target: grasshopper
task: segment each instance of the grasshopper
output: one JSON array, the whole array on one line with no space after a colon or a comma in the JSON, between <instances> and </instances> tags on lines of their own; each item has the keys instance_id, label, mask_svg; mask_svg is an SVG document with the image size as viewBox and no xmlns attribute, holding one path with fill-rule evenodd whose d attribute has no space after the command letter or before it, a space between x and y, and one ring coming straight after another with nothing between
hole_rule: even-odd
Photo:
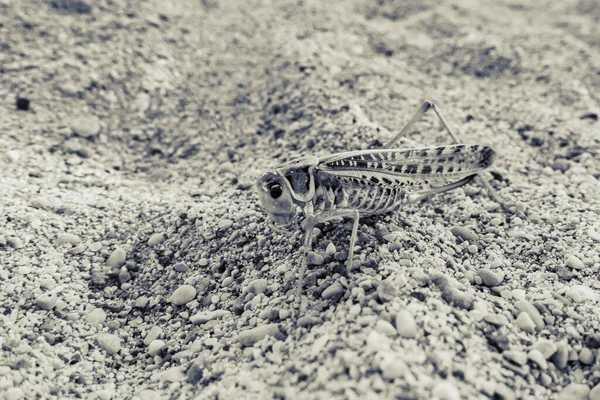
<instances>
[{"instance_id":1,"label":"grasshopper","mask_svg":"<svg viewBox=\"0 0 600 400\"><path fill-rule=\"evenodd\" d=\"M494 150L487 146L459 144L446 121L434 103L427 100L402 130L381 149L352 151L319 157L309 156L291 161L266 172L257 179L257 188L261 204L275 224L281 227L289 227L295 218L298 208L302 208L305 219L305 232L302 249L304 253L299 275L295 303L299 308L308 253L311 248L314 224L349 218L353 220L347 263L348 271L352 270L353 255L360 217L394 212L406 204L416 203L431 196L458 188L470 182L482 171L491 166L495 156ZM428 110L433 110L443 126L455 143L455 145L414 149L398 149L393 147ZM491 197L494 193L489 183L481 179Z\"/></svg>"}]
</instances>

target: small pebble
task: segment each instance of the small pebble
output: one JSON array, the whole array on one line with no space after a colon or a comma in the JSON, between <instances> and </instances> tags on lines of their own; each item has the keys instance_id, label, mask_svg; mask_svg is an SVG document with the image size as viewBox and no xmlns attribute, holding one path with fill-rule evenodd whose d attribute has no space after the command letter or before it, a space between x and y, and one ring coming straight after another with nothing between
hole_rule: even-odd
<instances>
[{"instance_id":1,"label":"small pebble","mask_svg":"<svg viewBox=\"0 0 600 400\"><path fill-rule=\"evenodd\" d=\"M284 320L290 317L291 315L291 311L286 309L282 309L280 310L279 311L279 318L280 320Z\"/></svg>"},{"instance_id":2,"label":"small pebble","mask_svg":"<svg viewBox=\"0 0 600 400\"><path fill-rule=\"evenodd\" d=\"M222 219L218 224L218 228L221 230L225 230L231 228L233 225L233 221L228 219Z\"/></svg>"},{"instance_id":3,"label":"small pebble","mask_svg":"<svg viewBox=\"0 0 600 400\"><path fill-rule=\"evenodd\" d=\"M541 352L535 349L531 349L527 355L527 358L538 365L542 370L546 370L548 367L547 361Z\"/></svg>"},{"instance_id":4,"label":"small pebble","mask_svg":"<svg viewBox=\"0 0 600 400\"><path fill-rule=\"evenodd\" d=\"M344 288L341 284L340 282L336 281L322 292L321 297L324 299L329 299L342 295L344 292Z\"/></svg>"},{"instance_id":5,"label":"small pebble","mask_svg":"<svg viewBox=\"0 0 600 400\"><path fill-rule=\"evenodd\" d=\"M442 294L442 297L446 302L451 303L460 308L463 309L469 310L473 308L474 299L473 295L471 295L454 287L448 286L444 287Z\"/></svg>"},{"instance_id":6,"label":"small pebble","mask_svg":"<svg viewBox=\"0 0 600 400\"><path fill-rule=\"evenodd\" d=\"M185 380L186 376L183 371L181 366L175 366L177 367L172 367L165 370L161 375L161 380L168 382L181 382Z\"/></svg>"},{"instance_id":7,"label":"small pebble","mask_svg":"<svg viewBox=\"0 0 600 400\"><path fill-rule=\"evenodd\" d=\"M499 314L488 314L484 316L484 321L496 326L505 326L509 323L508 322L507 318L503 315Z\"/></svg>"},{"instance_id":8,"label":"small pebble","mask_svg":"<svg viewBox=\"0 0 600 400\"><path fill-rule=\"evenodd\" d=\"M216 310L212 311L201 311L190 317L190 322L196 325L200 325L213 320L225 317L225 316L230 315L230 312L226 310Z\"/></svg>"},{"instance_id":9,"label":"small pebble","mask_svg":"<svg viewBox=\"0 0 600 400\"><path fill-rule=\"evenodd\" d=\"M575 383L571 383L562 389L557 395L556 400L586 400L587 397L590 390L588 386L584 384Z\"/></svg>"},{"instance_id":10,"label":"small pebble","mask_svg":"<svg viewBox=\"0 0 600 400\"><path fill-rule=\"evenodd\" d=\"M433 395L436 399L445 400L460 400L461 398L460 394L457 388L451 382L447 381L443 381L435 385L433 389Z\"/></svg>"},{"instance_id":11,"label":"small pebble","mask_svg":"<svg viewBox=\"0 0 600 400\"><path fill-rule=\"evenodd\" d=\"M557 350L552 357L552 361L558 369L562 369L566 368L569 357L569 348L568 344L564 342L560 342L557 346Z\"/></svg>"},{"instance_id":12,"label":"small pebble","mask_svg":"<svg viewBox=\"0 0 600 400\"><path fill-rule=\"evenodd\" d=\"M3 400L20 400L25 398L25 394L22 388L16 387L10 387L3 391ZM7 381L2 382L3 383Z\"/></svg>"},{"instance_id":13,"label":"small pebble","mask_svg":"<svg viewBox=\"0 0 600 400\"><path fill-rule=\"evenodd\" d=\"M45 310L49 310L53 309L56 305L58 300L56 295L48 294L40 294L36 299L36 304L40 309Z\"/></svg>"},{"instance_id":14,"label":"small pebble","mask_svg":"<svg viewBox=\"0 0 600 400\"><path fill-rule=\"evenodd\" d=\"M20 238L16 237L8 237L6 240L7 244L14 248L15 249L20 249L24 247L25 247L25 245L23 241Z\"/></svg>"},{"instance_id":15,"label":"small pebble","mask_svg":"<svg viewBox=\"0 0 600 400\"><path fill-rule=\"evenodd\" d=\"M173 267L174 270L178 272L185 272L189 269L187 265L185 263L179 262L180 263L176 263Z\"/></svg>"},{"instance_id":16,"label":"small pebble","mask_svg":"<svg viewBox=\"0 0 600 400\"><path fill-rule=\"evenodd\" d=\"M569 352L569 361L578 361L578 355L577 351L573 348L571 348Z\"/></svg>"},{"instance_id":17,"label":"small pebble","mask_svg":"<svg viewBox=\"0 0 600 400\"><path fill-rule=\"evenodd\" d=\"M89 246L89 250L93 252L96 252L102 248L102 243L98 242L94 242Z\"/></svg>"},{"instance_id":18,"label":"small pebble","mask_svg":"<svg viewBox=\"0 0 600 400\"><path fill-rule=\"evenodd\" d=\"M248 284L248 292L251 293L256 294L265 293L267 289L268 281L265 279L255 279Z\"/></svg>"},{"instance_id":19,"label":"small pebble","mask_svg":"<svg viewBox=\"0 0 600 400\"><path fill-rule=\"evenodd\" d=\"M16 150L10 150L5 153L5 158L8 162L13 163L17 162L21 157L21 154Z\"/></svg>"},{"instance_id":20,"label":"small pebble","mask_svg":"<svg viewBox=\"0 0 600 400\"><path fill-rule=\"evenodd\" d=\"M476 245L472 244L468 246L467 247L467 251L472 254L476 254L478 250L478 247Z\"/></svg>"},{"instance_id":21,"label":"small pebble","mask_svg":"<svg viewBox=\"0 0 600 400\"><path fill-rule=\"evenodd\" d=\"M398 290L394 284L387 279L380 282L377 288L377 292L379 299L383 302L388 302L394 299L398 295Z\"/></svg>"},{"instance_id":22,"label":"small pebble","mask_svg":"<svg viewBox=\"0 0 600 400\"><path fill-rule=\"evenodd\" d=\"M113 334L106 333L102 333L97 336L97 341L100 346L101 347L110 354L114 354L118 353L121 347L120 339L117 335Z\"/></svg>"},{"instance_id":23,"label":"small pebble","mask_svg":"<svg viewBox=\"0 0 600 400\"><path fill-rule=\"evenodd\" d=\"M29 110L30 106L30 100L27 98L21 97L17 97L16 102L16 106L18 110L25 111Z\"/></svg>"},{"instance_id":24,"label":"small pebble","mask_svg":"<svg viewBox=\"0 0 600 400\"><path fill-rule=\"evenodd\" d=\"M165 239L165 237L163 233L156 233L149 238L147 243L148 243L149 246L154 246L163 243Z\"/></svg>"},{"instance_id":25,"label":"small pebble","mask_svg":"<svg viewBox=\"0 0 600 400\"><path fill-rule=\"evenodd\" d=\"M552 165L553 170L558 170L564 172L566 172L570 167L571 166L569 160L562 158L557 158Z\"/></svg>"},{"instance_id":26,"label":"small pebble","mask_svg":"<svg viewBox=\"0 0 600 400\"><path fill-rule=\"evenodd\" d=\"M316 252L310 251L307 255L307 261L308 265L322 265L324 262L324 257Z\"/></svg>"},{"instance_id":27,"label":"small pebble","mask_svg":"<svg viewBox=\"0 0 600 400\"><path fill-rule=\"evenodd\" d=\"M455 227L451 228L451 233L456 237L466 241L474 242L478 240L478 236L475 232L468 228L459 226L453 226Z\"/></svg>"},{"instance_id":28,"label":"small pebble","mask_svg":"<svg viewBox=\"0 0 600 400\"><path fill-rule=\"evenodd\" d=\"M596 300L597 296L594 290L588 286L582 285L574 285L565 293L565 297L570 298L573 302L578 303L589 300Z\"/></svg>"},{"instance_id":29,"label":"small pebble","mask_svg":"<svg viewBox=\"0 0 600 400\"><path fill-rule=\"evenodd\" d=\"M524 312L521 312L518 316L516 320L516 325L522 330L528 333L534 333L535 331L536 325L528 314Z\"/></svg>"},{"instance_id":30,"label":"small pebble","mask_svg":"<svg viewBox=\"0 0 600 400\"><path fill-rule=\"evenodd\" d=\"M320 324L323 322L320 318L311 315L307 315L299 318L298 317L297 324L300 327L308 327Z\"/></svg>"},{"instance_id":31,"label":"small pebble","mask_svg":"<svg viewBox=\"0 0 600 400\"><path fill-rule=\"evenodd\" d=\"M148 332L143 341L144 345L148 346L151 342L155 340L162 334L162 330L159 326L155 325L148 331Z\"/></svg>"},{"instance_id":32,"label":"small pebble","mask_svg":"<svg viewBox=\"0 0 600 400\"><path fill-rule=\"evenodd\" d=\"M124 249L120 248L116 248L109 257L106 261L106 265L114 269L119 268L123 265L125 264L126 258L126 253Z\"/></svg>"},{"instance_id":33,"label":"small pebble","mask_svg":"<svg viewBox=\"0 0 600 400\"><path fill-rule=\"evenodd\" d=\"M90 312L86 315L86 321L87 321L92 324L99 324L103 323L106 319L107 315L105 311L103 309L99 308L95 308Z\"/></svg>"},{"instance_id":34,"label":"small pebble","mask_svg":"<svg viewBox=\"0 0 600 400\"><path fill-rule=\"evenodd\" d=\"M84 115L78 117L72 121L71 126L72 131L80 136L87 138L97 135L100 131L100 121L98 117L91 115Z\"/></svg>"},{"instance_id":35,"label":"small pebble","mask_svg":"<svg viewBox=\"0 0 600 400\"><path fill-rule=\"evenodd\" d=\"M193 286L184 284L177 288L170 298L170 302L174 305L183 305L195 299L197 293L195 288Z\"/></svg>"},{"instance_id":36,"label":"small pebble","mask_svg":"<svg viewBox=\"0 0 600 400\"><path fill-rule=\"evenodd\" d=\"M407 309L402 309L397 312L395 320L397 330L400 335L405 338L413 338L417 335L418 328L417 324L413 316Z\"/></svg>"},{"instance_id":37,"label":"small pebble","mask_svg":"<svg viewBox=\"0 0 600 400\"><path fill-rule=\"evenodd\" d=\"M600 400L600 383L597 384L597 385L592 388L588 395L588 400Z\"/></svg>"},{"instance_id":38,"label":"small pebble","mask_svg":"<svg viewBox=\"0 0 600 400\"><path fill-rule=\"evenodd\" d=\"M571 255L567 257L566 262L566 266L577 270L581 270L584 269L585 265L584 264L578 257L574 255Z\"/></svg>"},{"instance_id":39,"label":"small pebble","mask_svg":"<svg viewBox=\"0 0 600 400\"><path fill-rule=\"evenodd\" d=\"M162 351L161 350L165 348L166 344L163 340L157 339L151 342L148 346L148 353L153 356L158 354Z\"/></svg>"},{"instance_id":40,"label":"small pebble","mask_svg":"<svg viewBox=\"0 0 600 400\"><path fill-rule=\"evenodd\" d=\"M68 254L75 255L80 254L84 252L86 248L86 245L84 244L80 244L74 247L73 247L67 251Z\"/></svg>"},{"instance_id":41,"label":"small pebble","mask_svg":"<svg viewBox=\"0 0 600 400\"><path fill-rule=\"evenodd\" d=\"M326 253L327 255L332 256L336 253L337 250L335 246L331 241L326 248Z\"/></svg>"},{"instance_id":42,"label":"small pebble","mask_svg":"<svg viewBox=\"0 0 600 400\"><path fill-rule=\"evenodd\" d=\"M148 297L144 296L139 296L141 297L136 298L134 303L134 307L137 308L145 308L149 301Z\"/></svg>"},{"instance_id":43,"label":"small pebble","mask_svg":"<svg viewBox=\"0 0 600 400\"><path fill-rule=\"evenodd\" d=\"M282 335L278 328L278 324L266 324L264 325L260 325L254 328L247 330L243 331L239 334L238 339L241 345L245 347L252 346L267 336L273 336L279 340L283 339Z\"/></svg>"},{"instance_id":44,"label":"small pebble","mask_svg":"<svg viewBox=\"0 0 600 400\"><path fill-rule=\"evenodd\" d=\"M533 348L541 352L546 359L549 359L557 350L557 345L553 342L547 339L541 338L533 345Z\"/></svg>"},{"instance_id":45,"label":"small pebble","mask_svg":"<svg viewBox=\"0 0 600 400\"><path fill-rule=\"evenodd\" d=\"M516 400L517 398L514 394L514 390L513 390L506 385L500 382L497 382L494 386L493 398L495 399L502 400ZM488 396L491 397L493 396Z\"/></svg>"},{"instance_id":46,"label":"small pebble","mask_svg":"<svg viewBox=\"0 0 600 400\"><path fill-rule=\"evenodd\" d=\"M389 337L393 337L395 336L397 332L393 325L389 322L385 320L378 320L375 326L375 330L379 332L384 334Z\"/></svg>"},{"instance_id":47,"label":"small pebble","mask_svg":"<svg viewBox=\"0 0 600 400\"><path fill-rule=\"evenodd\" d=\"M136 109L141 112L143 112L147 111L150 106L150 99L151 101L149 94L145 92L142 92L137 95L135 103Z\"/></svg>"},{"instance_id":48,"label":"small pebble","mask_svg":"<svg viewBox=\"0 0 600 400\"><path fill-rule=\"evenodd\" d=\"M516 302L517 308L521 311L527 313L531 318L536 326L537 330L541 330L545 327L545 323L540 313L531 303L526 300L520 300Z\"/></svg>"},{"instance_id":49,"label":"small pebble","mask_svg":"<svg viewBox=\"0 0 600 400\"><path fill-rule=\"evenodd\" d=\"M581 363L585 365L591 365L594 361L594 356L592 352L589 348L585 347L579 352L579 353L578 357L580 362Z\"/></svg>"},{"instance_id":50,"label":"small pebble","mask_svg":"<svg viewBox=\"0 0 600 400\"><path fill-rule=\"evenodd\" d=\"M552 383L552 377L551 377L546 373L541 373L539 378L542 385L546 387L550 386Z\"/></svg>"},{"instance_id":51,"label":"small pebble","mask_svg":"<svg viewBox=\"0 0 600 400\"><path fill-rule=\"evenodd\" d=\"M502 353L504 358L508 359L509 360L518 365L524 365L527 361L527 356L524 352L520 351L512 350L507 350Z\"/></svg>"},{"instance_id":52,"label":"small pebble","mask_svg":"<svg viewBox=\"0 0 600 400\"><path fill-rule=\"evenodd\" d=\"M525 290L519 289L513 289L511 292L512 297L516 300L525 300L526 298L526 294Z\"/></svg>"},{"instance_id":53,"label":"small pebble","mask_svg":"<svg viewBox=\"0 0 600 400\"><path fill-rule=\"evenodd\" d=\"M131 278L131 274L127 271L125 270L123 271L124 270L120 271L118 275L118 279L121 284L128 282Z\"/></svg>"},{"instance_id":54,"label":"small pebble","mask_svg":"<svg viewBox=\"0 0 600 400\"><path fill-rule=\"evenodd\" d=\"M61 235L57 237L56 244L59 245L68 244L72 244L76 245L80 243L81 242L81 238L74 234L66 233Z\"/></svg>"},{"instance_id":55,"label":"small pebble","mask_svg":"<svg viewBox=\"0 0 600 400\"><path fill-rule=\"evenodd\" d=\"M407 365L403 360L392 357L386 357L381 361L380 366L382 373L383 377L387 379L392 380L404 377L410 370Z\"/></svg>"},{"instance_id":56,"label":"small pebble","mask_svg":"<svg viewBox=\"0 0 600 400\"><path fill-rule=\"evenodd\" d=\"M493 287L498 285L502 282L504 278L503 274L495 272L489 269L484 268L478 271L478 275L481 279L484 285L489 287Z\"/></svg>"}]
</instances>

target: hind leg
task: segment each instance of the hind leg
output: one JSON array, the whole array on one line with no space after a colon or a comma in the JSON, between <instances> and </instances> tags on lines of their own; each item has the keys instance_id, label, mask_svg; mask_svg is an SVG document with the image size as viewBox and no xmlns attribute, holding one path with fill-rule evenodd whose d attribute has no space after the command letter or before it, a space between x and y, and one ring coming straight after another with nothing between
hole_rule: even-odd
<instances>
[{"instance_id":1,"label":"hind leg","mask_svg":"<svg viewBox=\"0 0 600 400\"><path fill-rule=\"evenodd\" d=\"M436 105L430 101L425 101L419 109L413 116L403 129L387 143L382 147L386 149L392 148L396 143L412 129L416 122L418 122L429 110L433 110L444 128L455 144L460 144L460 143L450 127L448 123ZM508 207L502 199L498 195L495 190L485 178L479 174L477 176L482 185L486 190L491 199L501 205L504 210L508 210Z\"/></svg>"}]
</instances>

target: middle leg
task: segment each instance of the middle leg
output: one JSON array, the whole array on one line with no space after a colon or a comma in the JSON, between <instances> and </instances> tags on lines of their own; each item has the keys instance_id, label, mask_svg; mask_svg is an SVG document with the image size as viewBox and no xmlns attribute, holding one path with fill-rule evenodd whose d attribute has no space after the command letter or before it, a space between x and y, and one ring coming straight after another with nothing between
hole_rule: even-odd
<instances>
[{"instance_id":1,"label":"middle leg","mask_svg":"<svg viewBox=\"0 0 600 400\"><path fill-rule=\"evenodd\" d=\"M304 239L303 254L303 259L298 278L299 279L295 297L295 301L298 311L300 310L303 282L308 262L307 257L312 245L313 229L316 223L324 223L336 219L345 218L349 218L353 219L353 224L348 253L347 265L348 271L351 271L353 266L353 250L356 244L359 221L360 216L358 210L352 209L338 209L320 213L315 215L308 213L306 216L306 230Z\"/></svg>"}]
</instances>

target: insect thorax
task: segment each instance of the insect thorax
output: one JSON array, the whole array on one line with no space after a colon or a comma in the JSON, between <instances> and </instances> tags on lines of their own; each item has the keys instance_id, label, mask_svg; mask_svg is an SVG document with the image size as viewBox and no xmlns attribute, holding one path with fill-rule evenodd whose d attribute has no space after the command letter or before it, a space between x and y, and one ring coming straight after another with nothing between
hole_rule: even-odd
<instances>
[{"instance_id":1,"label":"insect thorax","mask_svg":"<svg viewBox=\"0 0 600 400\"><path fill-rule=\"evenodd\" d=\"M313 171L314 168L319 162L318 158L311 156L288 163L281 166L276 169L277 173L284 177L287 184L294 199L298 203L305 203L310 201L313 199L315 192L315 179Z\"/></svg>"}]
</instances>

